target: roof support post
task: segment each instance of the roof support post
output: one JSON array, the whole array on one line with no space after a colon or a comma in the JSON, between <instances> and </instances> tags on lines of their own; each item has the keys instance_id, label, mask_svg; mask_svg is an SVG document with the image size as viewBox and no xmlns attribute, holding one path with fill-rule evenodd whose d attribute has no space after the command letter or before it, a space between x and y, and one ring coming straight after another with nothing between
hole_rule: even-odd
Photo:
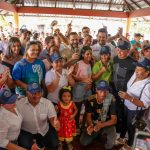
<instances>
[{"instance_id":1,"label":"roof support post","mask_svg":"<svg viewBox=\"0 0 150 150\"><path fill-rule=\"evenodd\" d=\"M126 35L128 35L130 31L131 23L131 18L129 16L126 20Z\"/></svg>"},{"instance_id":2,"label":"roof support post","mask_svg":"<svg viewBox=\"0 0 150 150\"><path fill-rule=\"evenodd\" d=\"M15 31L18 32L19 30L19 17L18 13L14 12L16 13L13 13L14 20L15 24Z\"/></svg>"}]
</instances>

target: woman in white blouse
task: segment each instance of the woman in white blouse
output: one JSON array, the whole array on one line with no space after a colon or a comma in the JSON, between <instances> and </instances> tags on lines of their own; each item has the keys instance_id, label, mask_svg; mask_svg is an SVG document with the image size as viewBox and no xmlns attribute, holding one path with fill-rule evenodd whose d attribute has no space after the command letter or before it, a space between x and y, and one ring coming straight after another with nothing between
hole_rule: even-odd
<instances>
[{"instance_id":1,"label":"woman in white blouse","mask_svg":"<svg viewBox=\"0 0 150 150\"><path fill-rule=\"evenodd\" d=\"M128 134L128 139L127 143L124 147L124 149L129 150L130 150L133 143L134 136L135 132L135 130L132 125L131 122L135 115L135 114L139 112L144 113L144 110L148 108L150 105L150 60L146 58L140 62L137 63L136 66L135 72L131 78L128 82L127 87L127 92L119 91L119 96L125 100L125 109L127 126ZM142 107L142 111L141 109Z\"/></svg>"},{"instance_id":2,"label":"woman in white blouse","mask_svg":"<svg viewBox=\"0 0 150 150\"><path fill-rule=\"evenodd\" d=\"M45 82L47 88L48 94L47 98L52 101L54 105L58 105L57 104L59 100L58 95L59 91L62 87L70 85L73 86L74 82L74 79L72 77L71 72L66 69L63 68L63 64L62 57L57 53L55 53L50 56L50 57L52 64L52 69L50 70L46 73ZM73 69L72 70L73 72Z\"/></svg>"},{"instance_id":3,"label":"woman in white blouse","mask_svg":"<svg viewBox=\"0 0 150 150\"><path fill-rule=\"evenodd\" d=\"M18 146L17 145L17 141L20 131L22 121L22 117L18 111L17 110L15 104L16 98L17 100L17 95L10 92L11 91L7 89L3 89L1 90L0 91L0 150L6 150L4 149L13 150L25 150L25 149Z\"/></svg>"}]
</instances>

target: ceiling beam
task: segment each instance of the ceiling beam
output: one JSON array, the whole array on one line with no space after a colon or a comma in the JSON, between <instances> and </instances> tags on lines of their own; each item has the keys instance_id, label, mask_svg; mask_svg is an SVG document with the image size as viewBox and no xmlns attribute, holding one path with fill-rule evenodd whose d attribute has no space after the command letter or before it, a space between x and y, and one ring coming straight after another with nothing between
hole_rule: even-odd
<instances>
[{"instance_id":1,"label":"ceiling beam","mask_svg":"<svg viewBox=\"0 0 150 150\"><path fill-rule=\"evenodd\" d=\"M129 13L129 17L133 18L137 17L141 17L148 16L150 15L150 7L146 8L144 8L139 10L135 10L135 11Z\"/></svg>"},{"instance_id":2,"label":"ceiling beam","mask_svg":"<svg viewBox=\"0 0 150 150\"><path fill-rule=\"evenodd\" d=\"M112 0L110 0L109 3L109 11L110 9L112 4Z\"/></svg>"},{"instance_id":3,"label":"ceiling beam","mask_svg":"<svg viewBox=\"0 0 150 150\"><path fill-rule=\"evenodd\" d=\"M130 11L131 11L136 9L125 0L125 3L126 5Z\"/></svg>"},{"instance_id":4,"label":"ceiling beam","mask_svg":"<svg viewBox=\"0 0 150 150\"><path fill-rule=\"evenodd\" d=\"M89 10L81 9L77 9L73 10L75 9L65 8L53 8L37 7L18 7L18 13L29 13L40 14L38 13L43 14L53 14L66 15L70 15L85 16L106 17L123 18L128 18L129 13L127 12L122 12L101 10Z\"/></svg>"},{"instance_id":5,"label":"ceiling beam","mask_svg":"<svg viewBox=\"0 0 150 150\"><path fill-rule=\"evenodd\" d=\"M11 4L7 2L0 2L0 9L5 10L11 12L17 12L17 7L13 4Z\"/></svg>"},{"instance_id":6,"label":"ceiling beam","mask_svg":"<svg viewBox=\"0 0 150 150\"><path fill-rule=\"evenodd\" d=\"M145 3L150 6L150 2L146 0L144 0Z\"/></svg>"},{"instance_id":7,"label":"ceiling beam","mask_svg":"<svg viewBox=\"0 0 150 150\"><path fill-rule=\"evenodd\" d=\"M89 1L81 1L75 0L76 3L91 4L93 3L94 4L99 4L106 5L104 4L109 5L109 3L101 2L93 0ZM60 2L65 2L65 3L69 2L73 2L73 0L65 0L67 1L64 0ZM111 5L118 6L122 6L124 4L120 4L114 3ZM49 0L47 1L53 2L55 0Z\"/></svg>"},{"instance_id":8,"label":"ceiling beam","mask_svg":"<svg viewBox=\"0 0 150 150\"><path fill-rule=\"evenodd\" d=\"M139 8L141 9L141 6L137 4L138 3L132 0L129 0Z\"/></svg>"},{"instance_id":9,"label":"ceiling beam","mask_svg":"<svg viewBox=\"0 0 150 150\"><path fill-rule=\"evenodd\" d=\"M91 0L91 10L93 10L93 4L95 0Z\"/></svg>"}]
</instances>

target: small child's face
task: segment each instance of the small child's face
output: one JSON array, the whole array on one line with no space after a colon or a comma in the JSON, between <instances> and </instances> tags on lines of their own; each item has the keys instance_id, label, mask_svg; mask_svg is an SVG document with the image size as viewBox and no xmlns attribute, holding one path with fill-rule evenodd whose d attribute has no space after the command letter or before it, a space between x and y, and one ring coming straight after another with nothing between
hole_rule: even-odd
<instances>
[{"instance_id":1,"label":"small child's face","mask_svg":"<svg viewBox=\"0 0 150 150\"><path fill-rule=\"evenodd\" d=\"M62 99L63 103L68 104L70 103L71 99L71 94L68 92L64 92L62 96Z\"/></svg>"}]
</instances>

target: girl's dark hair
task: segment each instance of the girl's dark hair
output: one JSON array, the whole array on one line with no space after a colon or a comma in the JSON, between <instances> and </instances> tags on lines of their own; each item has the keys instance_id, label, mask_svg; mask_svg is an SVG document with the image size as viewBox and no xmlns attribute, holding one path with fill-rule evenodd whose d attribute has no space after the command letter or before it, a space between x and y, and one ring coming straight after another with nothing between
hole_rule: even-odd
<instances>
[{"instance_id":1,"label":"girl's dark hair","mask_svg":"<svg viewBox=\"0 0 150 150\"><path fill-rule=\"evenodd\" d=\"M27 43L25 49L24 58L27 58L27 50L31 47L29 46L36 45L37 45L39 49L39 46L37 42L38 41L30 41L28 42Z\"/></svg>"},{"instance_id":2,"label":"girl's dark hair","mask_svg":"<svg viewBox=\"0 0 150 150\"><path fill-rule=\"evenodd\" d=\"M92 50L90 46L83 46L81 50L80 56L80 60L83 60L83 56L86 52L86 51L90 50L91 52Z\"/></svg>"},{"instance_id":3,"label":"girl's dark hair","mask_svg":"<svg viewBox=\"0 0 150 150\"><path fill-rule=\"evenodd\" d=\"M14 43L18 42L20 45L20 53L19 53L21 56L21 43L19 39L20 38L15 37L11 37L9 40L7 49L6 50L5 57L9 59L10 58L13 56L12 47Z\"/></svg>"},{"instance_id":4,"label":"girl's dark hair","mask_svg":"<svg viewBox=\"0 0 150 150\"><path fill-rule=\"evenodd\" d=\"M71 96L71 100L73 98L72 89L70 90L66 88L61 88L59 92L59 98L61 102L62 100L62 96L65 92L69 92Z\"/></svg>"}]
</instances>

